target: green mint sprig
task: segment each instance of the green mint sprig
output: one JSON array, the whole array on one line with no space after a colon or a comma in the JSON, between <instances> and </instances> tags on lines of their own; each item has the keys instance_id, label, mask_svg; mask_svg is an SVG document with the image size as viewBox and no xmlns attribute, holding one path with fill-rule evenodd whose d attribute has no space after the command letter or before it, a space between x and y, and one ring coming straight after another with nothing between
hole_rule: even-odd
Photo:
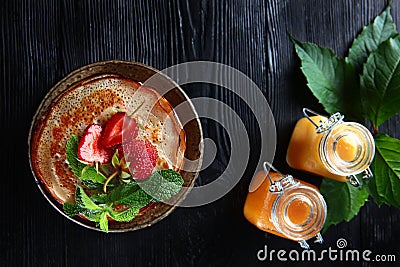
<instances>
[{"instance_id":1,"label":"green mint sprig","mask_svg":"<svg viewBox=\"0 0 400 267\"><path fill-rule=\"evenodd\" d=\"M152 174L148 179L141 183L141 187L146 193L151 195L156 201L162 201L170 198L179 192L183 184L183 180L180 175L180 174L173 170L169 169L160 170Z\"/></svg>"},{"instance_id":2,"label":"green mint sprig","mask_svg":"<svg viewBox=\"0 0 400 267\"><path fill-rule=\"evenodd\" d=\"M108 217L120 222L128 222L134 219L141 209L152 202L162 201L170 198L179 192L183 184L183 179L179 173L170 169L156 171L147 179L139 184L133 180L129 180L129 176L121 169L129 168L129 163L120 160L116 151L109 166L103 165L97 171L94 166L87 165L79 161L77 156L79 140L76 135L72 135L67 142L66 151L67 159L73 173L81 180L83 184L88 190L90 197L82 186L77 185L75 193L75 203L64 203L63 207L66 214L72 217L80 214L89 220L95 222L104 232L108 232ZM119 182L112 184L101 171L108 173L117 173L120 177ZM115 211L116 205L124 205L124 211ZM105 193L99 193L104 187L113 188Z\"/></svg>"},{"instance_id":3,"label":"green mint sprig","mask_svg":"<svg viewBox=\"0 0 400 267\"><path fill-rule=\"evenodd\" d=\"M339 58L332 50L310 43L298 41L291 37L294 44L295 50L301 61L301 69L307 80L307 84L309 88L328 113L341 112L348 118L356 120L362 123L368 119L372 126L376 147L376 154L371 166L374 176L372 180L363 184L360 188L353 188L347 183L342 183L329 179L323 179L321 186L321 192L324 196L328 204L328 212L324 230L343 221L349 221L356 216L370 195L379 206L383 204L400 208L400 140L383 134L379 134L379 126L400 111L400 58L400 37L392 18L390 5L369 24L363 28L362 32L356 37L351 46L347 57L343 59Z\"/></svg>"}]
</instances>

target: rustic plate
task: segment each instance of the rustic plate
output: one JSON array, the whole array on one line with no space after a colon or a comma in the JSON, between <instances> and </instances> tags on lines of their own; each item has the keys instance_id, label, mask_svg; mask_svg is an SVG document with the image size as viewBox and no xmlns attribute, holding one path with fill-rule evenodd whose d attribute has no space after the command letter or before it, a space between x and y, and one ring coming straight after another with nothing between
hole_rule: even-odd
<instances>
[{"instance_id":1,"label":"rustic plate","mask_svg":"<svg viewBox=\"0 0 400 267\"><path fill-rule=\"evenodd\" d=\"M186 148L184 154L185 158L190 160L190 166L184 161L181 172L184 182L184 188L173 199L173 204L159 203L149 206L134 219L130 222L126 223L111 221L109 223L109 232L121 232L137 230L151 225L157 222L171 213L175 208L177 204L183 200L193 186L201 166L203 151L201 125L197 114L189 99L182 89L168 77L153 68L140 63L114 60L109 61L99 62L85 66L71 73L55 85L44 98L39 107L33 119L28 139L29 151L29 159L32 172L36 182L40 190L45 197L58 211L69 219L85 227L96 230L99 230L94 223L82 218L76 216L72 218L66 215L63 211L62 204L65 200L60 198L60 194L54 193L54 186L60 188L60 182L51 176L51 170L44 172L47 177L43 178L43 171L39 171L38 167L38 162L44 157L50 157L51 152L50 148L42 153L37 153L38 145L43 129L43 125L49 112L53 110L55 105L60 99L74 88L92 80L119 77L122 79L140 82L147 84L149 79L155 81L152 85L157 84L153 88L157 91L169 102L172 107L176 107L182 103L187 108L175 110L175 116L179 119L180 117L193 118L187 122L185 120L183 128L186 134ZM89 120L93 121L98 114L89 112L84 116L89 116ZM60 116L60 119L51 119L56 123L62 124L63 120ZM69 168L66 164L65 168Z\"/></svg>"}]
</instances>

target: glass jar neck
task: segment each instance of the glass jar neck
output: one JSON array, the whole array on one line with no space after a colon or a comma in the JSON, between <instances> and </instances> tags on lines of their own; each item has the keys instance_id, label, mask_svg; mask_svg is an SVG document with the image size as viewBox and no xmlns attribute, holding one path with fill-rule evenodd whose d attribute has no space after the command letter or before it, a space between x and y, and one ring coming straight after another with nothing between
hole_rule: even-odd
<instances>
[{"instance_id":1,"label":"glass jar neck","mask_svg":"<svg viewBox=\"0 0 400 267\"><path fill-rule=\"evenodd\" d=\"M271 213L272 222L277 230L284 235L289 238L296 241L307 240L317 235L323 227L325 221L327 208L325 200L317 190L309 186L301 184L299 186L286 190L277 196L272 206Z\"/></svg>"},{"instance_id":2,"label":"glass jar neck","mask_svg":"<svg viewBox=\"0 0 400 267\"><path fill-rule=\"evenodd\" d=\"M368 168L374 156L375 150L375 144L372 136L368 129L359 123L351 122L341 122L328 131L324 133L319 144L319 155L323 164L330 172L338 175L347 176L358 174L362 172Z\"/></svg>"}]
</instances>

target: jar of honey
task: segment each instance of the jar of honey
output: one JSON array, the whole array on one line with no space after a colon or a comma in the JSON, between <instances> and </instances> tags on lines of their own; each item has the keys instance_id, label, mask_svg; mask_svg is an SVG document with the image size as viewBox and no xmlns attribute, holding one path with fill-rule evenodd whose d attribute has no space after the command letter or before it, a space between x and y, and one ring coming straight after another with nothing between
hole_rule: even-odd
<instances>
[{"instance_id":1,"label":"jar of honey","mask_svg":"<svg viewBox=\"0 0 400 267\"><path fill-rule=\"evenodd\" d=\"M359 123L343 121L344 116L339 113L334 114L328 118L308 109L302 109L305 117L299 120L294 128L288 148L286 159L288 164L293 168L340 181L344 182L348 181L355 186L360 185L356 175L362 173L365 179L371 178L372 174L369 168L375 153L375 145L374 140L369 130ZM316 116L308 116L309 112Z\"/></svg>"},{"instance_id":2,"label":"jar of honey","mask_svg":"<svg viewBox=\"0 0 400 267\"><path fill-rule=\"evenodd\" d=\"M283 175L267 163L264 163L264 171L260 171L255 175L254 179L259 180L263 180L256 190L248 193L244 207L244 215L246 219L258 228L266 232L295 241L299 242L302 248L310 249L307 240L316 237L316 242L322 243L323 241L320 231L324 224L327 212L327 206L323 197L315 186L305 182L296 179L289 175ZM270 166L274 171L269 171Z\"/></svg>"}]
</instances>

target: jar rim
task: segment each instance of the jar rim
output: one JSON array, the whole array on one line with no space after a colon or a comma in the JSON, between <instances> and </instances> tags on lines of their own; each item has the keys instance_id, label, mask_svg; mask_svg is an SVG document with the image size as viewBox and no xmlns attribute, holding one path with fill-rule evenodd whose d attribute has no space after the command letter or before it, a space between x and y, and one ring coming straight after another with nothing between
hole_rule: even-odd
<instances>
[{"instance_id":1,"label":"jar rim","mask_svg":"<svg viewBox=\"0 0 400 267\"><path fill-rule=\"evenodd\" d=\"M315 189L309 186L300 184L298 187L287 190L277 196L272 206L271 213L272 222L277 230L288 238L298 241L303 240L307 240L317 235L321 230L325 222L327 213L327 205L322 195ZM290 220L288 213L288 208L294 200L298 200L305 201L310 208L310 214L304 222L299 224Z\"/></svg>"},{"instance_id":2,"label":"jar rim","mask_svg":"<svg viewBox=\"0 0 400 267\"><path fill-rule=\"evenodd\" d=\"M336 125L327 132L323 134L319 144L319 156L324 166L333 174L344 176L349 176L361 173L369 167L374 157L375 151L375 143L372 135L366 127L356 122L343 122ZM358 146L355 158L347 161L338 156L337 145L339 140L345 136L351 136Z\"/></svg>"}]
</instances>

